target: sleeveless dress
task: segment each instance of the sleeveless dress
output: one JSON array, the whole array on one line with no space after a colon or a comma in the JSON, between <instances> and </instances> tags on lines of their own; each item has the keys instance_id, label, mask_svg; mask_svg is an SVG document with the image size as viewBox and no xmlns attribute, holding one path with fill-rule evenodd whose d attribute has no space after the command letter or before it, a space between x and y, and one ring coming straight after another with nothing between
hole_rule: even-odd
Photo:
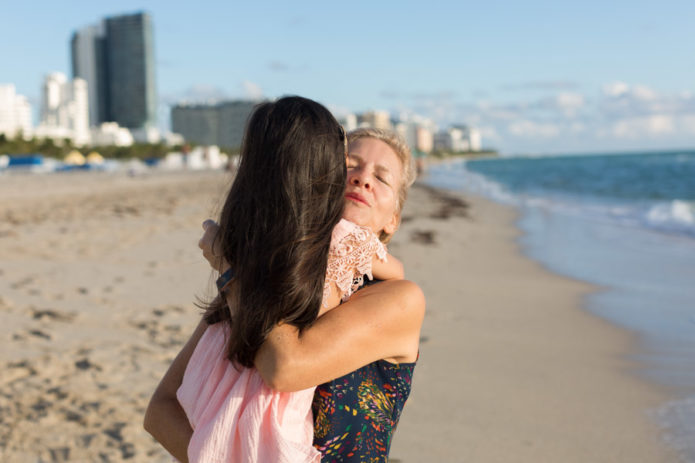
<instances>
[{"instance_id":1,"label":"sleeveless dress","mask_svg":"<svg viewBox=\"0 0 695 463\"><path fill-rule=\"evenodd\" d=\"M323 463L339 463L387 462L392 437L411 389L412 379L415 363L392 363L385 360L379 360L332 381L319 385L315 390L312 408L314 419L314 445L321 453Z\"/></svg>"},{"instance_id":2,"label":"sleeveless dress","mask_svg":"<svg viewBox=\"0 0 695 463\"><path fill-rule=\"evenodd\" d=\"M228 333L227 323L210 324L199 341L188 363L181 385L177 391L177 397L194 431L187 450L190 463L237 462L317 463L322 459L319 450L312 445L314 431L311 408L315 387L295 392L279 392L268 388L255 368L236 368L224 355ZM374 254L384 261L386 257L386 248L370 230L342 219L333 230L324 289L324 305L332 282L337 286L344 300L363 283L363 274L372 280L371 265Z\"/></svg>"}]
</instances>

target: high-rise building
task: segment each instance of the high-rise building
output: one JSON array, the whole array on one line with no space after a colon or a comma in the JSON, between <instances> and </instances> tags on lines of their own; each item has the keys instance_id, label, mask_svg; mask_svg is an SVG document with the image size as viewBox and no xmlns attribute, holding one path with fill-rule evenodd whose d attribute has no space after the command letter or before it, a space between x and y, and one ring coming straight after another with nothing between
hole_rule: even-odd
<instances>
[{"instance_id":1,"label":"high-rise building","mask_svg":"<svg viewBox=\"0 0 695 463\"><path fill-rule=\"evenodd\" d=\"M89 126L97 126L101 121L106 120L108 103L106 81L106 69L104 61L104 50L105 35L103 29L103 22L97 25L86 27L74 33L71 40L72 78L80 77L88 83L89 119Z\"/></svg>"},{"instance_id":2,"label":"high-rise building","mask_svg":"<svg viewBox=\"0 0 695 463\"><path fill-rule=\"evenodd\" d=\"M467 137L469 142L469 146L471 151L481 151L482 147L482 140L481 133L479 129L474 127L468 127Z\"/></svg>"},{"instance_id":3,"label":"high-rise building","mask_svg":"<svg viewBox=\"0 0 695 463\"><path fill-rule=\"evenodd\" d=\"M69 81L63 73L52 73L45 77L43 87L40 125L36 129L36 136L42 138L64 139L68 138L78 145L86 145L90 140L88 113L89 113L87 82L79 77Z\"/></svg>"},{"instance_id":4,"label":"high-rise building","mask_svg":"<svg viewBox=\"0 0 695 463\"><path fill-rule=\"evenodd\" d=\"M106 18L106 36L105 51L106 55L109 95L110 118L122 126L133 129L156 127L157 103L156 99L154 49L151 17L144 12L135 14Z\"/></svg>"},{"instance_id":5,"label":"high-rise building","mask_svg":"<svg viewBox=\"0 0 695 463\"><path fill-rule=\"evenodd\" d=\"M143 12L106 18L100 24L87 27L74 33L71 42L73 76L87 80L91 100L89 114L90 125L94 126L104 122L115 122L130 129L146 129L156 127L157 97L156 93L153 32L152 20L149 14Z\"/></svg>"},{"instance_id":6,"label":"high-rise building","mask_svg":"<svg viewBox=\"0 0 695 463\"><path fill-rule=\"evenodd\" d=\"M32 133L32 125L31 106L26 97L17 94L14 84L7 84L5 85L0 85L0 133L12 138L20 134L27 135Z\"/></svg>"},{"instance_id":7,"label":"high-rise building","mask_svg":"<svg viewBox=\"0 0 695 463\"><path fill-rule=\"evenodd\" d=\"M435 148L437 150L458 152L481 151L482 147L482 142L480 130L474 127L470 127L463 125L451 127L436 134L434 142Z\"/></svg>"},{"instance_id":8,"label":"high-rise building","mask_svg":"<svg viewBox=\"0 0 695 463\"><path fill-rule=\"evenodd\" d=\"M172 130L182 135L188 142L207 145L215 145L227 148L238 148L241 144L246 123L249 116L258 102L254 101L235 100L211 104L179 104L174 106L171 111Z\"/></svg>"}]
</instances>

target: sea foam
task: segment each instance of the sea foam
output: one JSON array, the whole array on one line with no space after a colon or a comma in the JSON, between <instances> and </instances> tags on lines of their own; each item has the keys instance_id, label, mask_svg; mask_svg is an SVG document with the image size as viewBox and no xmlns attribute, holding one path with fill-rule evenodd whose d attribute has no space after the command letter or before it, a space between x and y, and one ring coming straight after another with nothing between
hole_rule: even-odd
<instances>
[{"instance_id":1,"label":"sea foam","mask_svg":"<svg viewBox=\"0 0 695 463\"><path fill-rule=\"evenodd\" d=\"M461 160L442 164L431 169L425 181L439 187L467 191L501 203L519 207L541 208L553 212L582 217L594 221L608 222L624 226L642 228L665 233L695 237L695 202L678 199L667 201L645 200L627 200L597 197L588 195L566 194L539 189L529 192L514 192L500 182L468 169L466 161Z\"/></svg>"}]
</instances>

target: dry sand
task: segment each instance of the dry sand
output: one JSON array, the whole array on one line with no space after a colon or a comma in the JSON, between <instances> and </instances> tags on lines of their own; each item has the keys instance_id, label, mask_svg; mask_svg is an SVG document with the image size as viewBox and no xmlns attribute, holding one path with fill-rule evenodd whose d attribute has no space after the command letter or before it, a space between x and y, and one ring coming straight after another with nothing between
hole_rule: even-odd
<instances>
[{"instance_id":1,"label":"dry sand","mask_svg":"<svg viewBox=\"0 0 695 463\"><path fill-rule=\"evenodd\" d=\"M122 461L155 462L171 460L142 428L142 415L155 385L200 317L194 301L212 290L210 274L196 246L202 220L215 213L229 180L223 173L203 172L130 176L106 174L0 176L0 424L0 462ZM408 277L420 283L427 295L428 309L422 333L421 355L413 388L392 447L393 462L675 462L660 445L657 432L644 413L665 398L661 392L651 389L634 377L633 366L626 359L633 342L626 334L580 310L581 297L593 288L551 274L520 255L515 242L514 211L473 197L469 203L422 187L415 187L406 207L403 224L390 249L405 262Z\"/></svg>"}]
</instances>

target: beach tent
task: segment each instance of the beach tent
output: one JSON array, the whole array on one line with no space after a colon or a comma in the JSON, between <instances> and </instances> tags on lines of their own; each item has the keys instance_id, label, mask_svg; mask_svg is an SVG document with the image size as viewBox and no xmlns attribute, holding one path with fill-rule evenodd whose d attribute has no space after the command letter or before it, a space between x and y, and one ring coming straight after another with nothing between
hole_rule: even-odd
<instances>
[{"instance_id":1,"label":"beach tent","mask_svg":"<svg viewBox=\"0 0 695 463\"><path fill-rule=\"evenodd\" d=\"M90 164L103 164L104 162L104 158L98 152L94 151L91 151L86 157L86 162Z\"/></svg>"},{"instance_id":2,"label":"beach tent","mask_svg":"<svg viewBox=\"0 0 695 463\"><path fill-rule=\"evenodd\" d=\"M84 165L86 161L84 156L77 150L73 150L65 156L64 160L63 160L65 164L70 165Z\"/></svg>"}]
</instances>

